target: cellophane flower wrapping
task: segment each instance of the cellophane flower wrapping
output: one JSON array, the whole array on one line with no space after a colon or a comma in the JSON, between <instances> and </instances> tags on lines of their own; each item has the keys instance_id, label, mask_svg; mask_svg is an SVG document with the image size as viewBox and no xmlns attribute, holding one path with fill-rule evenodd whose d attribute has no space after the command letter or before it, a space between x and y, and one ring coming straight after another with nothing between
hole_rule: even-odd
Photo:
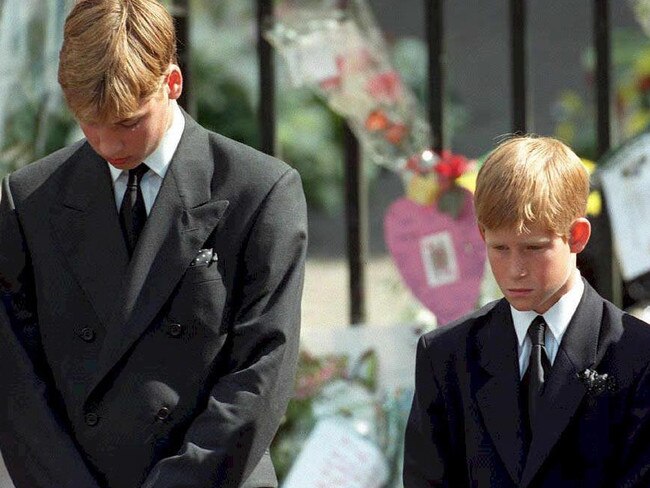
<instances>
[{"instance_id":1,"label":"cellophane flower wrapping","mask_svg":"<svg viewBox=\"0 0 650 488\"><path fill-rule=\"evenodd\" d=\"M346 2L327 0L283 0L276 5L274 18L267 20L265 36L285 60L293 85L308 86L327 101L328 107L346 119L365 152L375 163L404 174L409 159L419 158L426 152L423 164L432 166L436 159L428 149L431 145L430 128L412 92L404 83L388 58L385 42L366 0L350 0Z\"/></svg>"}]
</instances>

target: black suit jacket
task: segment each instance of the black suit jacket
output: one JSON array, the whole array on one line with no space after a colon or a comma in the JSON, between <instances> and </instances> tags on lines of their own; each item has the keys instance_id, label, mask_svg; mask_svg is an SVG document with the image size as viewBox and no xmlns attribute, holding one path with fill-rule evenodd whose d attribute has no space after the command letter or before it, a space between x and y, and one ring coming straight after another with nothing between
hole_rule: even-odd
<instances>
[{"instance_id":1,"label":"black suit jacket","mask_svg":"<svg viewBox=\"0 0 650 488\"><path fill-rule=\"evenodd\" d=\"M0 213L0 282L17 348L31 360L23 374L43 390L29 395L36 402L24 417L0 418L0 447L17 486L87 486L90 478L100 487L194 487L233 486L272 486L277 483L267 449L282 417L292 389L298 350L301 295L306 245L306 208L298 174L282 162L203 129L187 116L185 130L130 263L120 228L107 164L83 141L18 171L4 181ZM50 442L38 442L41 423L67 448L56 452ZM191 265L200 249L212 249L218 258L207 265ZM4 402L12 401L11 379L0 373ZM39 473L21 453L27 450L42 465ZM54 479L40 482L50 472Z\"/></svg>"},{"instance_id":2,"label":"black suit jacket","mask_svg":"<svg viewBox=\"0 0 650 488\"><path fill-rule=\"evenodd\" d=\"M416 390L405 438L404 488L439 486L461 487L649 487L650 481L650 325L624 313L600 297L585 281L585 292L564 336L545 387L537 425L532 426L532 442L526 455L523 424L519 410L519 371L516 337L508 303L504 300L494 302L459 322L424 335L419 342L416 371ZM578 378L578 374L588 368L613 377L613 389L598 393Z\"/></svg>"}]
</instances>

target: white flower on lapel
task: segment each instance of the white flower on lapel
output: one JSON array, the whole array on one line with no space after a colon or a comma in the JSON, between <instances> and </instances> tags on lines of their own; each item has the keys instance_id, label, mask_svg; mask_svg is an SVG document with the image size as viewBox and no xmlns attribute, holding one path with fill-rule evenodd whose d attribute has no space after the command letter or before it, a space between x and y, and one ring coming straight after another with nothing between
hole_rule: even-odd
<instances>
[{"instance_id":1,"label":"white flower on lapel","mask_svg":"<svg viewBox=\"0 0 650 488\"><path fill-rule=\"evenodd\" d=\"M589 394L594 395L598 395L606 391L614 391L616 384L614 378L605 373L601 375L594 370L587 368L582 372L577 374L578 379L585 385Z\"/></svg>"}]
</instances>

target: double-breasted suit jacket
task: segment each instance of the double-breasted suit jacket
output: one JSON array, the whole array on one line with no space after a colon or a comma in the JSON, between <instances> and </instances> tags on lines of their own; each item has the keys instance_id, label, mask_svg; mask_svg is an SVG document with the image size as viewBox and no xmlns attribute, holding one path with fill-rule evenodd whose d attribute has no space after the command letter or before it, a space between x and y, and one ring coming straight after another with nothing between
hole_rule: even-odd
<instances>
[{"instance_id":1,"label":"double-breasted suit jacket","mask_svg":"<svg viewBox=\"0 0 650 488\"><path fill-rule=\"evenodd\" d=\"M418 346L416 374L416 391L405 437L404 488L438 486L459 487L604 487L649 487L650 480L650 325L624 313L602 298L585 282L584 294L563 338L547 381L528 448L519 405L520 377L516 337L508 303L504 299L488 305L466 319L424 335ZM587 368L608 378L597 383L579 378Z\"/></svg>"},{"instance_id":2,"label":"double-breasted suit jacket","mask_svg":"<svg viewBox=\"0 0 650 488\"><path fill-rule=\"evenodd\" d=\"M246 486L272 486L277 483L267 449L281 419L293 387L299 337L300 307L306 245L306 209L299 178L294 170L267 155L205 130L185 114L185 130L130 261L125 247L107 165L84 140L20 170L5 179L0 212L0 282L16 342L31 362L22 369L39 390L30 396L46 403L30 407L34 418L0 418L0 447L17 486L86 486L89 478L107 487L236 487L248 479ZM30 425L45 425L63 447L58 453L50 443L38 443L38 429L30 437ZM13 393L0 373L0 387L7 403ZM40 466L30 466L20 452L32 451ZM67 463L73 468L63 478L56 466ZM194 259L205 249L210 259ZM78 466L86 466L88 473L78 473Z\"/></svg>"}]
</instances>

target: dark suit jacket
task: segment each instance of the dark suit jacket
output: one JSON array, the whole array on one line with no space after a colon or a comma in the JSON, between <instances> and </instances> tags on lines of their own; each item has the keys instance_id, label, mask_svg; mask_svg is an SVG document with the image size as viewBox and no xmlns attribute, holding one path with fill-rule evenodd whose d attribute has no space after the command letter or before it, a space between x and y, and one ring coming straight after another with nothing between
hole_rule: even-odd
<instances>
[{"instance_id":1,"label":"dark suit jacket","mask_svg":"<svg viewBox=\"0 0 650 488\"><path fill-rule=\"evenodd\" d=\"M649 487L650 480L650 325L624 313L600 297L585 281L585 292L564 336L545 387L537 424L532 426L532 440L526 457L523 425L519 409L519 371L516 338L508 303L504 300L497 301L459 322L424 335L419 342L416 371L416 390L405 437L404 488L439 486L458 487ZM589 389L576 375L588 368L613 377L615 387L600 393Z\"/></svg>"},{"instance_id":2,"label":"dark suit jacket","mask_svg":"<svg viewBox=\"0 0 650 488\"><path fill-rule=\"evenodd\" d=\"M107 165L84 140L18 171L4 181L0 213L0 282L15 338L11 354L28 356L30 363L20 368L38 390L25 395L25 403L34 402L24 414L0 418L0 447L17 486L87 486L132 487L238 487L248 478L247 486L273 486L277 483L267 450L285 410L293 385L299 338L300 307L306 245L306 208L298 174L282 162L204 129L187 116L184 133L130 263L120 228ZM208 265L190 265L201 249L213 249L219 260ZM5 403L12 402L14 382L0 374L0 386ZM40 438L42 424L65 449Z\"/></svg>"}]
</instances>

